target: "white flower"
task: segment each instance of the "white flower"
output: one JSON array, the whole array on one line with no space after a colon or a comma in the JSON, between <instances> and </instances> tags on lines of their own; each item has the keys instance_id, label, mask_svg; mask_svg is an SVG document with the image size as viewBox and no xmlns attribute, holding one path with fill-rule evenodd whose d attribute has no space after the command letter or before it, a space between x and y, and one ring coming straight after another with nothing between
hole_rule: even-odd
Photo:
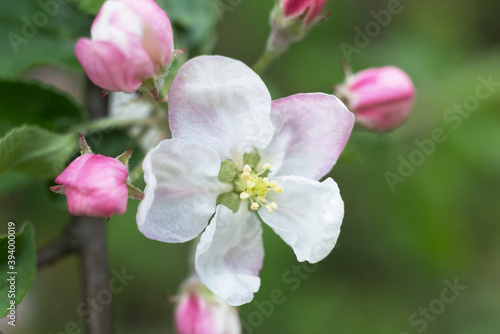
<instances>
[{"instance_id":1,"label":"white flower","mask_svg":"<svg viewBox=\"0 0 500 334\"><path fill-rule=\"evenodd\" d=\"M271 102L270 94L259 76L241 62L220 56L203 56L192 59L181 68L171 87L169 95L169 117L173 138L162 142L148 153L143 164L146 184L145 197L139 207L137 217L139 230L149 238L165 242L186 242L203 233L195 254L195 269L202 283L218 296L233 306L250 302L260 285L259 273L263 259L262 229L259 217L292 247L299 261L318 262L330 253L338 237L344 213L343 204L337 185L330 177L322 182L316 181L330 171L348 140L355 118L335 96L320 93L298 94Z\"/></svg>"}]
</instances>

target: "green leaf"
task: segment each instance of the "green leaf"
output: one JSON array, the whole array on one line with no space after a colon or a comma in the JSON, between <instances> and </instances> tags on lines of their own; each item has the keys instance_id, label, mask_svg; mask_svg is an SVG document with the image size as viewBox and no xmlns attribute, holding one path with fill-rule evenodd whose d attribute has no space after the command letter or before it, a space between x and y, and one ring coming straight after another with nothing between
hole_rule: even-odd
<instances>
[{"instance_id":1,"label":"green leaf","mask_svg":"<svg viewBox=\"0 0 500 334\"><path fill-rule=\"evenodd\" d=\"M56 176L65 166L67 161L75 151L77 144L76 136L71 134L65 135L58 134L42 129L37 126L29 126L25 125L14 129L4 136L0 141L0 175L9 171L19 171L40 178L46 178Z\"/></svg>"},{"instance_id":2,"label":"green leaf","mask_svg":"<svg viewBox=\"0 0 500 334\"><path fill-rule=\"evenodd\" d=\"M0 77L13 77L17 76L30 67L42 64L53 64L72 69L80 70L81 68L74 53L74 49L77 38L81 36L88 36L90 32L91 18L80 13L75 5L65 0L43 0L39 1L29 0L17 0L3 6L0 12L0 37Z\"/></svg>"},{"instance_id":3,"label":"green leaf","mask_svg":"<svg viewBox=\"0 0 500 334\"><path fill-rule=\"evenodd\" d=\"M174 35L180 35L181 46L176 45L177 48L188 48L192 53L201 54L209 53L215 44L215 28L219 17L216 8L216 3L212 0L157 0L157 2L166 12L174 26Z\"/></svg>"},{"instance_id":4,"label":"green leaf","mask_svg":"<svg viewBox=\"0 0 500 334\"><path fill-rule=\"evenodd\" d=\"M64 132L70 125L81 123L84 119L84 111L70 95L56 88L42 84L36 81L18 81L0 80L0 115L0 137L13 127L19 126L27 123L32 124L36 124L46 129L57 132Z\"/></svg>"},{"instance_id":5,"label":"green leaf","mask_svg":"<svg viewBox=\"0 0 500 334\"><path fill-rule=\"evenodd\" d=\"M0 318L6 316L9 312L8 308L11 307L11 299L15 305L19 305L26 292L34 280L37 268L36 263L36 251L34 229L31 223L26 223L17 234L9 239L9 231L15 232L15 225L12 223L8 223L8 230L2 231L8 233L0 237L0 294L3 298L0 298ZM15 289L9 282L15 283ZM8 281L13 276L14 280Z\"/></svg>"},{"instance_id":6,"label":"green leaf","mask_svg":"<svg viewBox=\"0 0 500 334\"><path fill-rule=\"evenodd\" d=\"M38 180L31 176L20 172L8 172L8 173L0 175L0 197L12 192L18 191L38 181Z\"/></svg>"},{"instance_id":7,"label":"green leaf","mask_svg":"<svg viewBox=\"0 0 500 334\"><path fill-rule=\"evenodd\" d=\"M78 4L79 8L84 12L90 14L96 15L102 5L106 0L70 0Z\"/></svg>"}]
</instances>

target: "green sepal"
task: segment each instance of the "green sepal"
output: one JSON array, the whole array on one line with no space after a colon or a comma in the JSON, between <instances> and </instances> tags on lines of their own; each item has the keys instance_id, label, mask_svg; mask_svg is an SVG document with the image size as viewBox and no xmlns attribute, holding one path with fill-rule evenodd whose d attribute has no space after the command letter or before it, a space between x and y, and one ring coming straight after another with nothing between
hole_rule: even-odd
<instances>
[{"instance_id":1,"label":"green sepal","mask_svg":"<svg viewBox=\"0 0 500 334\"><path fill-rule=\"evenodd\" d=\"M220 170L218 176L219 181L223 183L229 183L229 184L233 183L237 173L237 168L234 162L230 160L222 161Z\"/></svg>"},{"instance_id":2,"label":"green sepal","mask_svg":"<svg viewBox=\"0 0 500 334\"><path fill-rule=\"evenodd\" d=\"M129 149L117 157L115 158L117 159L121 162L128 168L128 163L130 158L132 154L133 149Z\"/></svg>"},{"instance_id":3,"label":"green sepal","mask_svg":"<svg viewBox=\"0 0 500 334\"><path fill-rule=\"evenodd\" d=\"M238 211L241 201L241 200L238 194L234 192L227 192L229 193L224 193L218 196L216 203L218 205L222 204L230 209L234 212L236 213Z\"/></svg>"},{"instance_id":4,"label":"green sepal","mask_svg":"<svg viewBox=\"0 0 500 334\"><path fill-rule=\"evenodd\" d=\"M81 151L81 155L88 154L90 153L91 154L93 153L87 143L84 137L80 132L79 135L80 145Z\"/></svg>"},{"instance_id":5,"label":"green sepal","mask_svg":"<svg viewBox=\"0 0 500 334\"><path fill-rule=\"evenodd\" d=\"M59 185L57 186L49 187L50 190L55 193L63 195L67 194L65 192L65 186L63 185Z\"/></svg>"},{"instance_id":6,"label":"green sepal","mask_svg":"<svg viewBox=\"0 0 500 334\"><path fill-rule=\"evenodd\" d=\"M143 200L145 196L143 192L139 189L128 183L127 182L128 193L128 197L131 198L136 199Z\"/></svg>"},{"instance_id":7,"label":"green sepal","mask_svg":"<svg viewBox=\"0 0 500 334\"><path fill-rule=\"evenodd\" d=\"M258 149L254 149L253 151L248 153L244 153L243 160L244 165L248 165L253 168L255 168L259 163L261 159L260 155L257 150Z\"/></svg>"},{"instance_id":8,"label":"green sepal","mask_svg":"<svg viewBox=\"0 0 500 334\"><path fill-rule=\"evenodd\" d=\"M142 86L139 89L140 91L149 93L157 102L159 99L159 92L157 80L155 77L151 77L146 80L142 82Z\"/></svg>"}]
</instances>

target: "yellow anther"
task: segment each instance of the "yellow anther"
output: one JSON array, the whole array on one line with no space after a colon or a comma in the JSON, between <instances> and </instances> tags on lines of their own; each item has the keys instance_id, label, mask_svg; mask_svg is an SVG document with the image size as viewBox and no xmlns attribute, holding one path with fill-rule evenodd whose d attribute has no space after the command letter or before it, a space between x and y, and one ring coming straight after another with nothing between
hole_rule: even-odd
<instances>
[{"instance_id":1,"label":"yellow anther","mask_svg":"<svg viewBox=\"0 0 500 334\"><path fill-rule=\"evenodd\" d=\"M260 171L254 170L248 165L245 165L238 181L235 182L235 188L241 200L250 200L250 209L255 211L259 209L261 206L266 208L269 213L271 213L278 208L277 203L266 200L266 196L270 190L274 190L275 193L281 193L284 188L279 187L276 182L270 181L268 177L261 176L272 167L267 162Z\"/></svg>"}]
</instances>

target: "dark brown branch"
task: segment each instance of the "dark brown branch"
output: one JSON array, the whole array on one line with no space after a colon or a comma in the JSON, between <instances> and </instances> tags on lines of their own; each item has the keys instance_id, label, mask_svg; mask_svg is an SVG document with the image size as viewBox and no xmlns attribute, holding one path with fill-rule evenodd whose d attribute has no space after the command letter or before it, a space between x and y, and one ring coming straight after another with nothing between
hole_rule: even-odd
<instances>
[{"instance_id":1,"label":"dark brown branch","mask_svg":"<svg viewBox=\"0 0 500 334\"><path fill-rule=\"evenodd\" d=\"M39 269L58 260L67 255L73 253L78 254L81 264L82 288L82 302L88 305L90 301L99 300L99 294L109 290L109 284L110 280L107 249L106 230L106 223L105 218L85 217L81 216L74 219L60 237L38 251L38 265ZM114 311L112 301L100 304L93 317L84 318L84 324L87 334L114 334ZM102 90L89 82L86 103L90 120L105 117L107 113L107 98L100 98Z\"/></svg>"},{"instance_id":2,"label":"dark brown branch","mask_svg":"<svg viewBox=\"0 0 500 334\"><path fill-rule=\"evenodd\" d=\"M80 217L76 221L73 228L74 236L80 241L78 250L81 258L82 292L82 301L87 304L89 300L95 300L101 290L108 291L110 282L106 234L106 220L103 218L85 217ZM87 334L114 334L114 310L112 300L107 303L103 304L93 318L84 319L84 323ZM107 97L101 98L102 89L94 85L88 80L88 89L86 97L86 105L90 120L106 117L108 108L108 101Z\"/></svg>"},{"instance_id":3,"label":"dark brown branch","mask_svg":"<svg viewBox=\"0 0 500 334\"><path fill-rule=\"evenodd\" d=\"M82 291L82 301L87 304L90 300L99 301L101 297L98 292L107 291L109 294L109 286L110 278L107 252L106 229L106 222L104 218L86 217L78 217L72 227L73 237L79 240L78 251L81 261ZM83 319L87 334L112 334L114 331L114 313L112 301L100 304L93 318Z\"/></svg>"}]
</instances>

